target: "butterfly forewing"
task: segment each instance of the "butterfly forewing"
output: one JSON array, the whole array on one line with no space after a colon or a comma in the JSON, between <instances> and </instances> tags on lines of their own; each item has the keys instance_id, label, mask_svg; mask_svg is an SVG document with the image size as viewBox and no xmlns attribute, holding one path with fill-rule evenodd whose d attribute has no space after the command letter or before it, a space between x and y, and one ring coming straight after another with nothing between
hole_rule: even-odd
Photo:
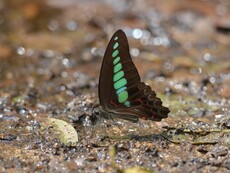
<instances>
[{"instance_id":1,"label":"butterfly forewing","mask_svg":"<svg viewBox=\"0 0 230 173\"><path fill-rule=\"evenodd\" d=\"M163 118L166 118L168 113L169 113L169 109L163 106L161 100L157 98L155 92L151 90L151 88L142 82L140 82L140 77L136 68L131 58L129 51L129 47L126 35L122 30L118 30L112 37L105 52L105 53L100 73L99 86L99 97L100 103L103 109L111 113L111 112L119 115L120 118L126 119L135 122L140 118L153 120L155 121L159 121Z\"/></svg>"},{"instance_id":2,"label":"butterfly forewing","mask_svg":"<svg viewBox=\"0 0 230 173\"><path fill-rule=\"evenodd\" d=\"M99 97L100 103L104 109L112 109L114 105L110 105L111 101L114 101L114 98L118 99L119 98L117 93L122 94L125 96L126 91L125 87L127 88L132 85L138 84L140 81L140 77L138 73L136 68L133 63L131 57L129 53L129 47L127 39L125 34L122 30L118 30L112 37L106 49L101 69L100 73L99 86ZM121 92L123 87L123 92ZM119 102L115 104L120 104ZM124 98L123 100L119 100L124 101Z\"/></svg>"}]
</instances>

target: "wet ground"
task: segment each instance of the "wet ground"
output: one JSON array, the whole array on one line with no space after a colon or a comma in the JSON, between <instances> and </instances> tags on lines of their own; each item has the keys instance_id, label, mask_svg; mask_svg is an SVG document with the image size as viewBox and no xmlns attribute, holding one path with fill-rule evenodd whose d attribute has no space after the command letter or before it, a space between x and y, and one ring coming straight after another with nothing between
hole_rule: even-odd
<instances>
[{"instance_id":1,"label":"wet ground","mask_svg":"<svg viewBox=\"0 0 230 173\"><path fill-rule=\"evenodd\" d=\"M98 1L48 0L31 1L27 0L14 1L10 0L1 0L0 5L0 172L142 172L230 172L230 50L230 4L229 0L209 1L188 0L178 1L122 1L102 0ZM128 37L131 54L143 81L152 87L163 102L171 111L168 118L158 122L140 120L137 124L118 119L113 120L95 119L92 115L92 110L98 103L98 95L97 90L99 73L104 51L111 36L118 29L124 30Z\"/></svg>"}]
</instances>

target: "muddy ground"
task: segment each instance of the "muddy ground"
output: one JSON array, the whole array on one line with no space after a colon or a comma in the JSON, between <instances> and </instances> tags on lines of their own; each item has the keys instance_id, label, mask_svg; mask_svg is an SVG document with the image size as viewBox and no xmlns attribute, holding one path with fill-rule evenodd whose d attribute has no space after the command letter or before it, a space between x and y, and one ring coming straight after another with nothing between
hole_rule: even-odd
<instances>
[{"instance_id":1,"label":"muddy ground","mask_svg":"<svg viewBox=\"0 0 230 173\"><path fill-rule=\"evenodd\" d=\"M131 173L142 172L194 172L198 173L213 172L223 173L230 172L230 48L230 4L229 0L204 1L194 0L172 1L148 0L126 1L101 0L97 1L71 0L64 1L58 0L37 0L33 1L25 0L1 0L0 5L0 172L127 172ZM99 103L97 90L100 67L106 46L113 33L119 29L124 30L128 37L131 54L143 81L151 86L166 106L170 109L169 117L159 122L141 120L137 123L132 123L121 119L105 120L92 116L92 109Z\"/></svg>"}]
</instances>

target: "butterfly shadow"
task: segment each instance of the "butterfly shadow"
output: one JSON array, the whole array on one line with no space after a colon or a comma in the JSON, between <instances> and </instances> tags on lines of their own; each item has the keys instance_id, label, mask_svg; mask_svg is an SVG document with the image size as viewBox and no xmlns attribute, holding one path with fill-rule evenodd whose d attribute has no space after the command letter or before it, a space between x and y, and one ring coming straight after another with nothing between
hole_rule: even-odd
<instances>
[{"instance_id":1,"label":"butterfly shadow","mask_svg":"<svg viewBox=\"0 0 230 173\"><path fill-rule=\"evenodd\" d=\"M141 135L132 134L120 136L105 136L105 138L112 140L129 140L144 141L165 141L167 140L164 136L163 134L165 133L163 132L159 134L155 134Z\"/></svg>"},{"instance_id":2,"label":"butterfly shadow","mask_svg":"<svg viewBox=\"0 0 230 173\"><path fill-rule=\"evenodd\" d=\"M149 131L144 134L139 131L142 129L138 128L136 131L130 132L126 132L128 131L124 130L124 125L119 124L118 122L111 119L112 120L112 124L116 126L119 130L121 135L109 135L109 132L106 132L106 135L102 138L112 140L128 140L145 141L163 141L168 140L166 139L164 134L167 133L164 129L161 133L155 134L149 133ZM104 125L104 127L106 131L106 127Z\"/></svg>"}]
</instances>

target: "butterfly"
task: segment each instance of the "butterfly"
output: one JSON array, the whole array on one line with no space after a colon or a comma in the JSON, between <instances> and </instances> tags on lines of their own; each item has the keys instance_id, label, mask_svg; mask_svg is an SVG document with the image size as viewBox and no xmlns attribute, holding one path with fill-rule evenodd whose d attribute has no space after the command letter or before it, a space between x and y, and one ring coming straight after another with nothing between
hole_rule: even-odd
<instances>
[{"instance_id":1,"label":"butterfly","mask_svg":"<svg viewBox=\"0 0 230 173\"><path fill-rule=\"evenodd\" d=\"M133 122L138 122L139 118L147 120L157 121L161 121L162 118L167 118L169 112L170 112L168 108L163 106L160 98L156 97L156 93L149 88L151 87L140 81L140 77L136 68L131 58L129 51L129 47L127 38L125 34L122 30L118 30L112 37L106 49L103 60L100 72L99 84L98 91L99 95L100 107L94 108L93 114L107 119L113 119L114 117L124 119Z\"/></svg>"}]
</instances>

